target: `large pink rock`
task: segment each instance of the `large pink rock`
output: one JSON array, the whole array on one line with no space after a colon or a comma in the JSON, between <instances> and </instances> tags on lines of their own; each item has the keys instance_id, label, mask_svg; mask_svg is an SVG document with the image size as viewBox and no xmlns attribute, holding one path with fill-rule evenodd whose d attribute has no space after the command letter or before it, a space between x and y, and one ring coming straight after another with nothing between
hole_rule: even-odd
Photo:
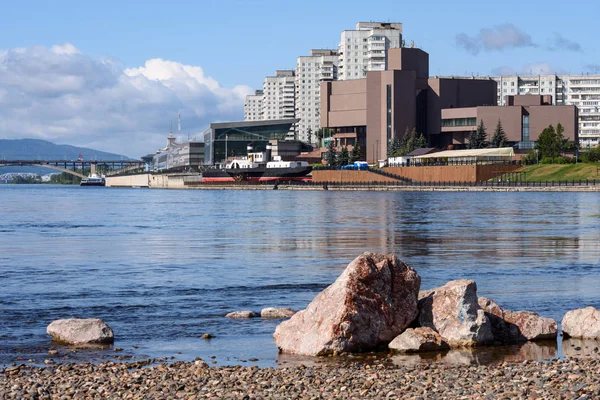
<instances>
[{"instance_id":1,"label":"large pink rock","mask_svg":"<svg viewBox=\"0 0 600 400\"><path fill-rule=\"evenodd\" d=\"M562 330L565 336L569 337L587 339L600 339L600 311L595 308L590 306L582 309L578 309L567 312L563 318L562 323Z\"/></svg>"},{"instance_id":2,"label":"large pink rock","mask_svg":"<svg viewBox=\"0 0 600 400\"><path fill-rule=\"evenodd\" d=\"M277 345L281 352L302 355L325 355L343 352L358 352L371 350L382 344L387 344L408 327L418 314L417 299L421 280L416 271L392 255L364 253L351 262L335 282L316 296L306 309L297 313L289 320L282 322L276 329L274 336Z\"/></svg>"},{"instance_id":3,"label":"large pink rock","mask_svg":"<svg viewBox=\"0 0 600 400\"><path fill-rule=\"evenodd\" d=\"M486 313L492 324L492 329L495 341L506 343L507 342L547 340L556 338L558 329L556 321L550 318L544 318L534 312L528 311L514 311L502 309L498 304L487 298L482 297L478 299L478 303Z\"/></svg>"},{"instance_id":4,"label":"large pink rock","mask_svg":"<svg viewBox=\"0 0 600 400\"><path fill-rule=\"evenodd\" d=\"M419 313L418 322L421 327L429 327L439 333L448 343L452 347L469 347L492 342L493 336L490 322L477 302L476 283L471 280L457 280L449 282L444 286L427 291L422 291L419 295Z\"/></svg>"}]
</instances>

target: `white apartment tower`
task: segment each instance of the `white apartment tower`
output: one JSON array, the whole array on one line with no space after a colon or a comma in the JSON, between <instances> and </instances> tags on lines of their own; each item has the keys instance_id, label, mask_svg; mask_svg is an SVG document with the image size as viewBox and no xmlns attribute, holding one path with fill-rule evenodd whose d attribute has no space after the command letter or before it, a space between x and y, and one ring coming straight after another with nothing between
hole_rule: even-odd
<instances>
[{"instance_id":1,"label":"white apartment tower","mask_svg":"<svg viewBox=\"0 0 600 400\"><path fill-rule=\"evenodd\" d=\"M309 56L302 56L298 57L296 67L296 118L300 119L297 125L297 136L299 141L309 142L308 134L310 129L311 135L311 142L315 142L315 133L320 127L320 83L326 81L337 80L338 68L338 54L337 50L311 50Z\"/></svg>"},{"instance_id":2,"label":"white apartment tower","mask_svg":"<svg viewBox=\"0 0 600 400\"><path fill-rule=\"evenodd\" d=\"M295 114L295 71L291 70L278 70L274 76L267 76L264 81L263 88L263 97L262 101L263 119L268 120L294 118Z\"/></svg>"},{"instance_id":3,"label":"white apartment tower","mask_svg":"<svg viewBox=\"0 0 600 400\"><path fill-rule=\"evenodd\" d=\"M398 48L402 47L402 23L368 22L358 22L355 30L346 30L342 32L339 47L339 59L338 76L339 80L361 79L365 77L367 71L382 71L387 69L387 50L390 48Z\"/></svg>"},{"instance_id":4,"label":"white apartment tower","mask_svg":"<svg viewBox=\"0 0 600 400\"><path fill-rule=\"evenodd\" d=\"M253 95L247 95L245 100L244 111L244 121L262 120L263 96L263 90L256 90Z\"/></svg>"},{"instance_id":5,"label":"white apartment tower","mask_svg":"<svg viewBox=\"0 0 600 400\"><path fill-rule=\"evenodd\" d=\"M579 140L582 147L593 147L600 144L600 75L538 75L534 76L511 76L493 77L498 83L498 105L505 105L507 95L522 95L526 94L545 95L552 95L552 103L558 105L574 105L578 107Z\"/></svg>"}]
</instances>

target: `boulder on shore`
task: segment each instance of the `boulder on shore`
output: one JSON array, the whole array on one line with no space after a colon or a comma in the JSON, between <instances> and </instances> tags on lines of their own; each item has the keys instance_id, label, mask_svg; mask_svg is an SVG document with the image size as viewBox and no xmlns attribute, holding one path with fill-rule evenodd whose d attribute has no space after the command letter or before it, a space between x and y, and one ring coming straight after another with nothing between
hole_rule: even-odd
<instances>
[{"instance_id":1,"label":"boulder on shore","mask_svg":"<svg viewBox=\"0 0 600 400\"><path fill-rule=\"evenodd\" d=\"M524 341L549 340L556 338L558 330L556 321L550 318L544 318L534 312L528 311L518 311L504 310L497 304L491 300L481 296L477 301L486 314L491 323L495 342L506 343Z\"/></svg>"},{"instance_id":2,"label":"boulder on shore","mask_svg":"<svg viewBox=\"0 0 600 400\"><path fill-rule=\"evenodd\" d=\"M54 341L61 343L74 345L87 344L109 344L114 342L114 337L113 330L103 321L97 318L83 319L72 318L68 319L55 320L47 326L47 333L51 336Z\"/></svg>"},{"instance_id":3,"label":"boulder on shore","mask_svg":"<svg viewBox=\"0 0 600 400\"><path fill-rule=\"evenodd\" d=\"M600 311L592 306L581 309L571 310L564 315L562 322L562 329L564 336L568 337L586 339L600 339Z\"/></svg>"},{"instance_id":4,"label":"boulder on shore","mask_svg":"<svg viewBox=\"0 0 600 400\"><path fill-rule=\"evenodd\" d=\"M231 312L225 315L226 318L242 319L247 318L252 318L257 317L260 315L259 314L253 311L249 310L240 310L242 311L237 311Z\"/></svg>"},{"instance_id":5,"label":"boulder on shore","mask_svg":"<svg viewBox=\"0 0 600 400\"><path fill-rule=\"evenodd\" d=\"M449 348L448 344L437 332L430 328L426 327L419 327L421 328L408 329L394 339L388 346L391 349L399 352L403 352L407 353L412 352L423 352L443 350Z\"/></svg>"},{"instance_id":6,"label":"boulder on shore","mask_svg":"<svg viewBox=\"0 0 600 400\"><path fill-rule=\"evenodd\" d=\"M419 326L431 328L439 333L448 343L452 347L469 347L492 342L493 336L490 322L477 302L476 283L471 280L457 280L449 282L444 286L420 293L418 322Z\"/></svg>"},{"instance_id":7,"label":"boulder on shore","mask_svg":"<svg viewBox=\"0 0 600 400\"><path fill-rule=\"evenodd\" d=\"M275 308L269 307L262 309L260 315L262 318L273 319L291 318L295 313L294 309L288 308Z\"/></svg>"},{"instance_id":8,"label":"boulder on shore","mask_svg":"<svg viewBox=\"0 0 600 400\"><path fill-rule=\"evenodd\" d=\"M276 329L274 336L277 345L281 352L302 355L325 355L346 352L358 352L371 350L382 344L387 344L408 327L417 315L417 300L421 279L417 272L392 255L364 253L352 261L334 283L317 295L305 310L299 311L290 319L281 323Z\"/></svg>"}]
</instances>

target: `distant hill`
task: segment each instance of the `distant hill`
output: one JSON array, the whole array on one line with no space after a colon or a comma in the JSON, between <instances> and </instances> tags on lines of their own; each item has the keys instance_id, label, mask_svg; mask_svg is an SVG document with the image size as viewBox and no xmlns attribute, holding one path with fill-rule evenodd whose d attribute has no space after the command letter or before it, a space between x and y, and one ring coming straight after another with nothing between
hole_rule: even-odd
<instances>
[{"instance_id":1,"label":"distant hill","mask_svg":"<svg viewBox=\"0 0 600 400\"><path fill-rule=\"evenodd\" d=\"M0 139L0 164L2 159L26 159L33 160L37 159L46 160L66 159L67 160L77 160L80 154L87 160L99 159L110 160L114 160L129 159L129 157L117 154L100 151L92 149L67 145L59 145L48 141L36 139L18 139L14 140L4 139ZM14 167L0 167L0 174L11 172L29 172L41 174L54 173L57 171L51 169L36 167Z\"/></svg>"},{"instance_id":2,"label":"distant hill","mask_svg":"<svg viewBox=\"0 0 600 400\"><path fill-rule=\"evenodd\" d=\"M114 160L129 159L129 157L117 154L100 151L92 149L67 145L59 145L48 141L36 139L20 139L14 140L0 139L0 159L59 159L76 160L80 154L87 160L94 159L107 159Z\"/></svg>"}]
</instances>

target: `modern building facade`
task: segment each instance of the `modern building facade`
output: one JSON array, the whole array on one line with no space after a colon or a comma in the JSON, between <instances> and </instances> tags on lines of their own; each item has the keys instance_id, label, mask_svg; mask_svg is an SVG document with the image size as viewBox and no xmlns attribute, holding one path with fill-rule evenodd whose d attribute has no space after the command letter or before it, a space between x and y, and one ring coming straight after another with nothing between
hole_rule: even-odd
<instances>
[{"instance_id":1,"label":"modern building facade","mask_svg":"<svg viewBox=\"0 0 600 400\"><path fill-rule=\"evenodd\" d=\"M201 166L205 164L205 143L198 141L190 141L182 143L177 143L174 135L171 131L167 139L167 146L152 156L151 166L148 167L154 171L173 171L196 170Z\"/></svg>"},{"instance_id":2,"label":"modern building facade","mask_svg":"<svg viewBox=\"0 0 600 400\"><path fill-rule=\"evenodd\" d=\"M263 108L263 90L255 90L255 93L252 95L247 95L245 100L244 111L244 120L249 121L262 120Z\"/></svg>"},{"instance_id":3,"label":"modern building facade","mask_svg":"<svg viewBox=\"0 0 600 400\"><path fill-rule=\"evenodd\" d=\"M341 33L341 40L339 44L339 80L348 80L365 78L368 71L383 71L387 69L388 59L388 50L391 48L398 48L403 47L402 36L402 23L368 22L358 22L355 30L346 30Z\"/></svg>"},{"instance_id":4,"label":"modern building facade","mask_svg":"<svg viewBox=\"0 0 600 400\"><path fill-rule=\"evenodd\" d=\"M368 71L365 79L321 83L321 125L334 131L334 139L343 136L347 144L357 141L363 149L367 160L372 162L387 158L388 149L395 137L401 137L405 132L415 130L428 136L431 146L445 147L451 139L441 135L441 109L448 108L473 107L480 105L496 105L496 81L488 79L429 78L429 57L427 53L417 48L389 49L388 71Z\"/></svg>"},{"instance_id":5,"label":"modern building facade","mask_svg":"<svg viewBox=\"0 0 600 400\"><path fill-rule=\"evenodd\" d=\"M556 126L560 123L564 128L563 135L572 142L577 142L579 138L578 129L578 109L575 105L552 106L552 96L528 95L506 96L506 106L483 106L463 108L446 108L441 110L441 135L447 137L452 144L458 147L464 147L468 142L468 135L475 130L482 121L490 139L499 121L500 121L507 137L508 145L521 150L533 149L536 141L542 131L550 125Z\"/></svg>"},{"instance_id":6,"label":"modern building facade","mask_svg":"<svg viewBox=\"0 0 600 400\"><path fill-rule=\"evenodd\" d=\"M247 146L251 144L256 152L262 152L266 150L266 145L272 140L285 140L290 130L298 121L297 119L286 119L217 123L212 123L208 129L204 132L205 158L205 164L212 165L224 163L227 158L236 157L247 156Z\"/></svg>"},{"instance_id":7,"label":"modern building facade","mask_svg":"<svg viewBox=\"0 0 600 400\"><path fill-rule=\"evenodd\" d=\"M553 75L511 76L492 77L498 82L498 92L497 97L499 105L506 105L506 96L530 94L539 95L552 95L552 105L574 105L579 109L578 118L579 144L583 147L592 147L600 145L600 75Z\"/></svg>"},{"instance_id":8,"label":"modern building facade","mask_svg":"<svg viewBox=\"0 0 600 400\"><path fill-rule=\"evenodd\" d=\"M309 142L309 131L311 138L310 142L315 142L315 133L320 127L320 82L338 80L338 54L337 50L320 49L311 51L309 56L300 56L297 60L295 73L296 77L296 116L299 120L297 127L297 136L300 141Z\"/></svg>"}]
</instances>

